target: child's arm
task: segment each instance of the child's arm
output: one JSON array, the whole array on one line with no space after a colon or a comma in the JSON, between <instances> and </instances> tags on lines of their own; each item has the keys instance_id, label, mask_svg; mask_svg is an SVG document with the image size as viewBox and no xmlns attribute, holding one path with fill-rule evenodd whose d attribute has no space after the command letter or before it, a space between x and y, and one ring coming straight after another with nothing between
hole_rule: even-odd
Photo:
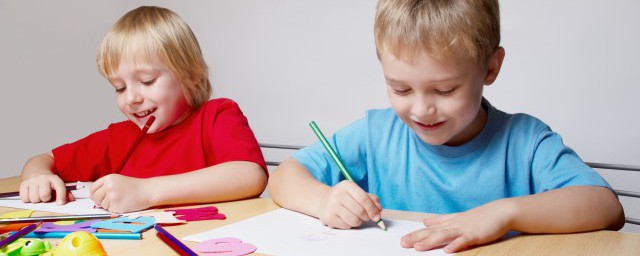
<instances>
[{"instance_id":1,"label":"child's arm","mask_svg":"<svg viewBox=\"0 0 640 256\"><path fill-rule=\"evenodd\" d=\"M326 185L314 179L306 168L293 159L287 159L270 175L268 190L270 197L280 206L312 216L319 218L323 223L331 227L345 229L360 226L363 221L380 219L381 206L377 197L367 193L351 181L343 181L332 187Z\"/></svg>"},{"instance_id":2,"label":"child's arm","mask_svg":"<svg viewBox=\"0 0 640 256\"><path fill-rule=\"evenodd\" d=\"M174 204L203 203L235 200L257 196L265 189L267 178L264 170L257 163L242 161L232 161L205 168L181 174L142 179L129 177L117 174L113 174L102 177L91 185L91 197L96 204L112 212L121 213L145 209L153 206Z\"/></svg>"},{"instance_id":3,"label":"child's arm","mask_svg":"<svg viewBox=\"0 0 640 256\"><path fill-rule=\"evenodd\" d=\"M469 246L486 243L500 238L510 230L520 231L526 233L570 233L606 229L616 230L624 226L624 213L621 205L614 193L607 188L592 186L576 186L562 188L528 196L498 200L462 213L444 215L424 220L424 224L427 228L413 232L403 237L401 243L405 247L412 247L418 250L428 250L445 244L445 252L455 252Z\"/></svg>"},{"instance_id":4,"label":"child's arm","mask_svg":"<svg viewBox=\"0 0 640 256\"><path fill-rule=\"evenodd\" d=\"M61 178L54 173L54 159L53 154L50 152L43 154L34 156L27 161L24 166L21 174L20 197L23 202L39 203L40 202L47 202L53 199L53 196L50 190L55 190L57 203L60 204L65 204L67 200L72 201L73 197L71 193L67 193L65 185Z\"/></svg>"}]
</instances>

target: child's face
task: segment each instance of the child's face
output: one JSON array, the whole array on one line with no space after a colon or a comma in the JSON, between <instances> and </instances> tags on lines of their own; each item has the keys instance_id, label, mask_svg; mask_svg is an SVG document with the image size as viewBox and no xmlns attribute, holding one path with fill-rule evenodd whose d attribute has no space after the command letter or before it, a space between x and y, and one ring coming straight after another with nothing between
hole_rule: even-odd
<instances>
[{"instance_id":1,"label":"child's face","mask_svg":"<svg viewBox=\"0 0 640 256\"><path fill-rule=\"evenodd\" d=\"M117 104L121 112L130 120L142 128L152 114L157 118L149 129L147 133L153 133L164 130L183 121L194 110L187 102L181 87L181 83L169 68L156 59L152 59L147 63L143 61L135 61L132 59L123 59L119 64L118 68L108 79L115 89L116 93Z\"/></svg>"},{"instance_id":2,"label":"child's face","mask_svg":"<svg viewBox=\"0 0 640 256\"><path fill-rule=\"evenodd\" d=\"M407 124L424 142L433 145L447 145L454 146L463 144L477 135L483 129L486 118L486 113L481 107L483 86L493 83L499 70L503 55L498 54L499 61L490 61L488 66L484 67L471 59L459 59L451 58L435 59L424 53L414 58L414 62L408 62L397 58L391 54L383 51L379 54L386 81L388 94L392 107L401 120Z\"/></svg>"}]
</instances>

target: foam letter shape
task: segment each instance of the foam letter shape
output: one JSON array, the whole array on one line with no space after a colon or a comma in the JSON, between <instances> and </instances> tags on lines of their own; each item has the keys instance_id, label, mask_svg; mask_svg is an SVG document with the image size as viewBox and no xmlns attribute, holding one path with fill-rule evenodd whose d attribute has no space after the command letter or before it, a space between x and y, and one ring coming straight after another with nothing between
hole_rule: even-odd
<instances>
[{"instance_id":1,"label":"foam letter shape","mask_svg":"<svg viewBox=\"0 0 640 256\"><path fill-rule=\"evenodd\" d=\"M152 227L155 223L155 219L151 217L146 216L142 216L135 219L130 219L126 217L121 217L104 221L98 222L91 224L91 228L98 228L116 230L120 230L129 231L133 233L139 233Z\"/></svg>"},{"instance_id":2,"label":"foam letter shape","mask_svg":"<svg viewBox=\"0 0 640 256\"><path fill-rule=\"evenodd\" d=\"M226 219L226 215L218 213L218 209L212 205L208 207L195 208L185 209L169 209L164 211L170 211L175 212L177 219L182 220L190 221L209 220L219 219L222 220Z\"/></svg>"},{"instance_id":3,"label":"foam letter shape","mask_svg":"<svg viewBox=\"0 0 640 256\"><path fill-rule=\"evenodd\" d=\"M91 227L92 223L101 221L99 220L86 220L88 221L83 221L68 225L62 225L58 222L45 222L40 225L39 229L35 230L34 232L46 233L47 232L66 232L85 231L91 233L97 232L96 229Z\"/></svg>"},{"instance_id":4,"label":"foam letter shape","mask_svg":"<svg viewBox=\"0 0 640 256\"><path fill-rule=\"evenodd\" d=\"M142 216L154 217L156 224L177 224L186 223L186 221L177 219L174 215L174 212L151 212L147 213L142 213L129 215L128 218L134 220Z\"/></svg>"},{"instance_id":5,"label":"foam letter shape","mask_svg":"<svg viewBox=\"0 0 640 256\"><path fill-rule=\"evenodd\" d=\"M195 250L205 256L235 256L246 255L255 252L257 248L253 244L244 243L239 239L231 237L226 238L214 239L201 242L194 247Z\"/></svg>"}]
</instances>

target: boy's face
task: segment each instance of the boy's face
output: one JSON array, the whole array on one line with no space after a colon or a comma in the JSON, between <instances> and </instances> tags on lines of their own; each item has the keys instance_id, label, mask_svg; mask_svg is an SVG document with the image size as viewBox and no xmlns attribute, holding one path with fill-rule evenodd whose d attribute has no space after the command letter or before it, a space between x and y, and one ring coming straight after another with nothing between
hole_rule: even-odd
<instances>
[{"instance_id":1,"label":"boy's face","mask_svg":"<svg viewBox=\"0 0 640 256\"><path fill-rule=\"evenodd\" d=\"M147 63L144 61L135 61L135 59L128 58L121 60L117 69L108 79L116 91L117 104L121 112L130 120L141 128L145 125L150 116L155 116L156 120L149 129L147 133L153 133L164 130L182 121L192 112L193 108L188 104L181 88L181 83L170 69L157 59L153 58Z\"/></svg>"},{"instance_id":2,"label":"boy's face","mask_svg":"<svg viewBox=\"0 0 640 256\"><path fill-rule=\"evenodd\" d=\"M387 52L380 52L380 59L386 80L388 94L392 107L401 120L407 124L424 142L433 145L442 145L457 146L465 143L473 138L483 129L486 118L486 114L481 105L483 86L491 84L497 76L504 56L504 50L500 48L486 67L470 59L459 59L451 58L435 59L424 53L415 57L412 63L398 58Z\"/></svg>"}]
</instances>

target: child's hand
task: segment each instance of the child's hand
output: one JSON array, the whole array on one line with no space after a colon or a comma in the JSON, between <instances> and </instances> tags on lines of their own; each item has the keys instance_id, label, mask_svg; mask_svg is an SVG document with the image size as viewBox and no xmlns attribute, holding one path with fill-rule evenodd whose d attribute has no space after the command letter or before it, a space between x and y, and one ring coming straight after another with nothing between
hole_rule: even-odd
<instances>
[{"instance_id":1,"label":"child's hand","mask_svg":"<svg viewBox=\"0 0 640 256\"><path fill-rule=\"evenodd\" d=\"M346 229L359 226L365 221L374 220L376 221L380 219L380 212L382 208L378 197L367 193L353 182L345 180L332 187L323 197L319 206L319 219L326 225L333 228Z\"/></svg>"},{"instance_id":2,"label":"child's hand","mask_svg":"<svg viewBox=\"0 0 640 256\"><path fill-rule=\"evenodd\" d=\"M20 187L20 198L23 202L27 203L31 202L32 203L48 202L54 199L54 195L51 190L55 190L55 198L58 204L62 205L69 201L75 200L72 194L66 190L65 184L60 177L54 174L42 174L40 175L35 175L21 182Z\"/></svg>"},{"instance_id":3,"label":"child's hand","mask_svg":"<svg viewBox=\"0 0 640 256\"><path fill-rule=\"evenodd\" d=\"M401 245L406 248L413 248L419 251L423 251L433 249L445 245L444 250L447 254L459 251L473 245L483 244L500 238L510 230L510 224L512 217L511 210L500 201L495 201L485 205L460 213L443 215L432 218L424 219L425 228L411 233L401 238Z\"/></svg>"},{"instance_id":4,"label":"child's hand","mask_svg":"<svg viewBox=\"0 0 640 256\"><path fill-rule=\"evenodd\" d=\"M145 209L151 206L146 194L147 190L143 187L144 184L143 179L129 177L118 174L109 174L95 181L91 186L91 198L95 204L110 212L119 213L123 213Z\"/></svg>"}]
</instances>

